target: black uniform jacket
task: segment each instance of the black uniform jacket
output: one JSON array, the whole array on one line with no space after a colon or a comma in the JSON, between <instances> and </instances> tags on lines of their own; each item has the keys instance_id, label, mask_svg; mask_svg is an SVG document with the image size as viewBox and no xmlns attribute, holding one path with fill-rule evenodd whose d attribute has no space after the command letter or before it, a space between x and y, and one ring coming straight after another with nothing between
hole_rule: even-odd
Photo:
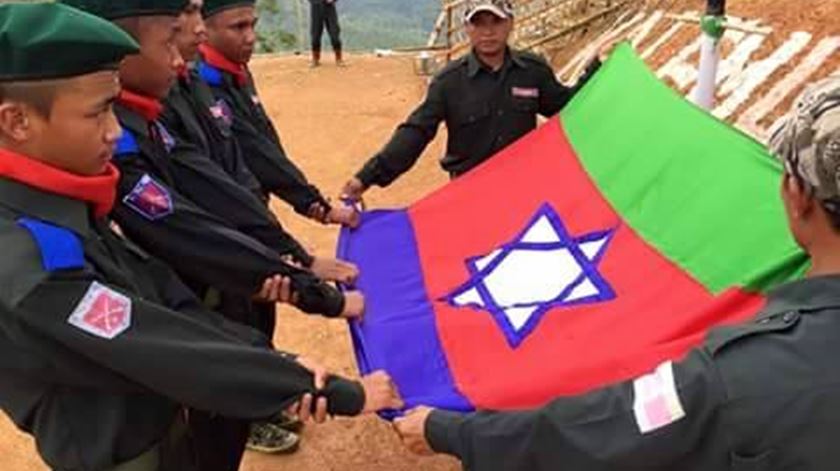
<instances>
[{"instance_id":1,"label":"black uniform jacket","mask_svg":"<svg viewBox=\"0 0 840 471\"><path fill-rule=\"evenodd\" d=\"M207 211L221 216L241 231L283 255L290 255L305 266L311 265L312 258L298 242L284 230L275 216L268 209L262 197L259 183L244 163L240 149L232 133L232 116L230 108L221 100L213 101L212 91L197 76L192 75L178 81L167 98L161 121L178 143L171 159L181 162L174 167L178 183L184 194Z\"/></svg>"},{"instance_id":2,"label":"black uniform jacket","mask_svg":"<svg viewBox=\"0 0 840 471\"><path fill-rule=\"evenodd\" d=\"M440 123L445 121L448 132L447 150L441 165L453 178L464 174L536 128L538 114L547 117L557 115L601 64L595 62L575 87L569 88L558 82L552 69L541 57L529 53L510 50L501 70L493 71L481 63L473 52L449 64L434 78L422 103L397 130L385 147L366 164L356 177L366 186L387 186L414 165L430 141L435 137Z\"/></svg>"},{"instance_id":3,"label":"black uniform jacket","mask_svg":"<svg viewBox=\"0 0 840 471\"><path fill-rule=\"evenodd\" d=\"M113 233L104 219L93 221L87 204L0 178L0 242L7 251L0 272L0 406L22 430L34 435L40 454L53 469L64 471L100 471L134 458L151 448L165 436L181 405L234 417L257 419L271 417L304 393L313 391L313 376L287 355L266 349L267 340L258 332L230 322L204 308L168 267ZM360 384L334 378L324 394L334 400L335 410L342 414L358 414L365 400Z\"/></svg>"},{"instance_id":4,"label":"black uniform jacket","mask_svg":"<svg viewBox=\"0 0 840 471\"><path fill-rule=\"evenodd\" d=\"M337 317L344 309L344 297L335 287L321 281L309 272L290 265L281 260L280 239L270 247L243 232L257 230L243 221L264 221L259 217L266 209L256 201L246 208L242 203L246 191L235 184L194 147L180 143L158 122L148 122L140 115L118 104L115 109L124 131L115 153L115 162L121 172L118 201L112 214L127 236L146 250L165 261L187 279L204 283L224 293L247 295L255 293L269 275L280 274L290 277L293 289L299 296L298 307L307 312ZM266 236L285 234L273 227L264 226ZM212 194L214 199L197 204L194 199ZM295 252L293 239L288 238L290 254ZM255 217L249 217L247 211L252 211Z\"/></svg>"},{"instance_id":5,"label":"black uniform jacket","mask_svg":"<svg viewBox=\"0 0 840 471\"><path fill-rule=\"evenodd\" d=\"M245 161L251 171L259 180L264 192L274 194L288 203L300 214L306 215L313 204L319 203L329 209L329 204L316 187L311 184L300 169L289 159L273 124L264 109L256 89L252 76L245 70L247 81L241 84L233 74L211 65L205 61L201 61L197 67L198 74L211 89L216 100L231 109L233 114L232 130L242 150Z\"/></svg>"},{"instance_id":6,"label":"black uniform jacket","mask_svg":"<svg viewBox=\"0 0 840 471\"><path fill-rule=\"evenodd\" d=\"M499 413L480 412L469 416L435 411L427 424L427 437L436 450L459 456L467 470L575 470L774 471L789 470L834 471L840 466L838 435L840 423L840 275L793 282L772 292L767 306L752 323L712 331L704 344L679 362L658 368L660 374L670 370L670 375L657 374L604 388L583 396L559 399L541 409L525 412Z\"/></svg>"}]
</instances>

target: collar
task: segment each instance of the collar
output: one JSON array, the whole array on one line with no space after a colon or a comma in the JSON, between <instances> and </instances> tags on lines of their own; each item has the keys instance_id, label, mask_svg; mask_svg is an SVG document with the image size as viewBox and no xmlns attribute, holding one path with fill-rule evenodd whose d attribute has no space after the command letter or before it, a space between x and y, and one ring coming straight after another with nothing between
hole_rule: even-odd
<instances>
[{"instance_id":1,"label":"collar","mask_svg":"<svg viewBox=\"0 0 840 471\"><path fill-rule=\"evenodd\" d=\"M832 307L840 310L840 274L808 278L795 281L779 286L768 293L769 302L760 318L770 317L790 311L817 311Z\"/></svg>"},{"instance_id":2,"label":"collar","mask_svg":"<svg viewBox=\"0 0 840 471\"><path fill-rule=\"evenodd\" d=\"M136 110L122 103L117 103L114 108L115 113L121 126L144 138L149 139L151 138L150 129L150 122Z\"/></svg>"},{"instance_id":3,"label":"collar","mask_svg":"<svg viewBox=\"0 0 840 471\"><path fill-rule=\"evenodd\" d=\"M158 120L163 110L163 105L159 100L143 95L134 93L126 90L122 90L118 98L118 103L135 112L142 116L146 121L151 122Z\"/></svg>"},{"instance_id":4,"label":"collar","mask_svg":"<svg viewBox=\"0 0 840 471\"><path fill-rule=\"evenodd\" d=\"M177 70L178 80L189 83L191 79L190 74L190 66L184 62Z\"/></svg>"},{"instance_id":5,"label":"collar","mask_svg":"<svg viewBox=\"0 0 840 471\"><path fill-rule=\"evenodd\" d=\"M89 216L89 206L82 201L65 197L51 193L8 179L0 177L0 204L22 214L69 229L83 237L89 234L91 227L91 222Z\"/></svg>"},{"instance_id":6,"label":"collar","mask_svg":"<svg viewBox=\"0 0 840 471\"><path fill-rule=\"evenodd\" d=\"M490 71L489 69L478 57L474 49L467 55L467 72L469 78L473 78L482 70ZM522 68L526 68L526 64L518 52L508 48L506 52L505 61L501 69L499 70L503 70L512 64Z\"/></svg>"},{"instance_id":7,"label":"collar","mask_svg":"<svg viewBox=\"0 0 840 471\"><path fill-rule=\"evenodd\" d=\"M236 63L230 60L216 49L206 43L199 45L199 49L205 62L210 65L225 72L229 73L235 77L237 83L240 87L246 85L248 81L247 67L245 65Z\"/></svg>"},{"instance_id":8,"label":"collar","mask_svg":"<svg viewBox=\"0 0 840 471\"><path fill-rule=\"evenodd\" d=\"M52 211L50 204L38 204L14 196L19 193L40 193L52 195L53 200L77 201L79 206L85 208L84 215L81 219L82 225L87 226L87 206L92 204L96 218L105 217L113 207L116 197L119 172L113 164L109 164L102 175L88 177L76 175L48 165L44 163L7 150L0 149L0 179L13 187L9 182L31 190L27 192L17 191L11 193L8 199L0 196L0 201L12 205L19 211L53 221L63 221L62 211ZM42 196L40 200L47 200L47 196ZM73 224L75 230L81 224ZM57 206L67 206L65 203ZM17 200L17 205L13 204Z\"/></svg>"}]
</instances>

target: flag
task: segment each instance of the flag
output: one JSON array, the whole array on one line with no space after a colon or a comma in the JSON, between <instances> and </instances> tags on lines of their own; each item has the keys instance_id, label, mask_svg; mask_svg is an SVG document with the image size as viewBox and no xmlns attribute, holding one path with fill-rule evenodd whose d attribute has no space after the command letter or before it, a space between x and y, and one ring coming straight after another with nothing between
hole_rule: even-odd
<instances>
[{"instance_id":1,"label":"flag","mask_svg":"<svg viewBox=\"0 0 840 471\"><path fill-rule=\"evenodd\" d=\"M677 359L702 342L710 327L746 321L764 306L767 289L801 275L808 261L789 234L778 190L782 168L760 144L687 102L656 79L626 45L605 64L562 113L476 169L406 209L364 213L361 229L342 233L338 255L360 265L359 287L366 294L367 312L362 322L350 325L361 370L385 369L393 376L409 407L422 404L462 411L484 408L503 410L539 406L560 395L578 394L604 385L650 373L661 363Z\"/></svg>"}]
</instances>

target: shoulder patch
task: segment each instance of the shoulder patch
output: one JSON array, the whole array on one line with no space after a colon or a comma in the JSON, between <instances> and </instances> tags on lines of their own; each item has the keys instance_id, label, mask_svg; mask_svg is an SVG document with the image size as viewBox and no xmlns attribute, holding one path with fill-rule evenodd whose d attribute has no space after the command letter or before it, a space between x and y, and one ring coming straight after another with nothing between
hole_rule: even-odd
<instances>
[{"instance_id":1,"label":"shoulder patch","mask_svg":"<svg viewBox=\"0 0 840 471\"><path fill-rule=\"evenodd\" d=\"M213 86L221 86L223 82L223 77L222 72L218 69L202 61L198 66L198 74L201 79L207 84Z\"/></svg>"},{"instance_id":2,"label":"shoulder patch","mask_svg":"<svg viewBox=\"0 0 840 471\"><path fill-rule=\"evenodd\" d=\"M85 264L83 246L80 238L71 230L29 218L21 218L17 220L17 224L28 231L34 240L40 252L43 269L50 273L62 270L81 269Z\"/></svg>"},{"instance_id":3,"label":"shoulder patch","mask_svg":"<svg viewBox=\"0 0 840 471\"><path fill-rule=\"evenodd\" d=\"M117 142L114 154L117 157L123 156L129 154L134 154L139 153L139 147L136 138L132 132L126 128L122 126L122 134Z\"/></svg>"},{"instance_id":4,"label":"shoulder patch","mask_svg":"<svg viewBox=\"0 0 840 471\"><path fill-rule=\"evenodd\" d=\"M220 98L212 106L208 107L212 117L218 122L222 123L226 127L232 126L234 117L233 118L233 113L230 107L225 100Z\"/></svg>"},{"instance_id":5,"label":"shoulder patch","mask_svg":"<svg viewBox=\"0 0 840 471\"><path fill-rule=\"evenodd\" d=\"M131 299L97 282L93 282L84 296L68 318L67 322L85 332L104 339L111 340L128 330L131 325L132 303Z\"/></svg>"},{"instance_id":6,"label":"shoulder patch","mask_svg":"<svg viewBox=\"0 0 840 471\"><path fill-rule=\"evenodd\" d=\"M640 377L633 382L634 397L633 410L639 430L643 435L667 426L680 420L686 416L676 384L673 368L673 363L667 362L659 366L653 373Z\"/></svg>"},{"instance_id":7,"label":"shoulder patch","mask_svg":"<svg viewBox=\"0 0 840 471\"><path fill-rule=\"evenodd\" d=\"M154 221L159 220L173 213L174 209L173 201L167 188L159 183L148 174L144 174L139 180L130 193L124 197L123 202L129 207L142 216L149 220Z\"/></svg>"}]
</instances>

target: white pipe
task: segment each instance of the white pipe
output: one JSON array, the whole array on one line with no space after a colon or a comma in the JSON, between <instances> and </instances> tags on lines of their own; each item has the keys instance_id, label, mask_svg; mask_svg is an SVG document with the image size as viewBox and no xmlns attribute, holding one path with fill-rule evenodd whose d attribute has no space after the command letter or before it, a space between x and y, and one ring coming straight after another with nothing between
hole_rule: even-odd
<instances>
[{"instance_id":1,"label":"white pipe","mask_svg":"<svg viewBox=\"0 0 840 471\"><path fill-rule=\"evenodd\" d=\"M718 67L720 60L720 38L716 38L709 34L704 32L701 48L701 55L697 90L694 100L697 105L707 110L711 110L715 106L716 92L716 87Z\"/></svg>"}]
</instances>

